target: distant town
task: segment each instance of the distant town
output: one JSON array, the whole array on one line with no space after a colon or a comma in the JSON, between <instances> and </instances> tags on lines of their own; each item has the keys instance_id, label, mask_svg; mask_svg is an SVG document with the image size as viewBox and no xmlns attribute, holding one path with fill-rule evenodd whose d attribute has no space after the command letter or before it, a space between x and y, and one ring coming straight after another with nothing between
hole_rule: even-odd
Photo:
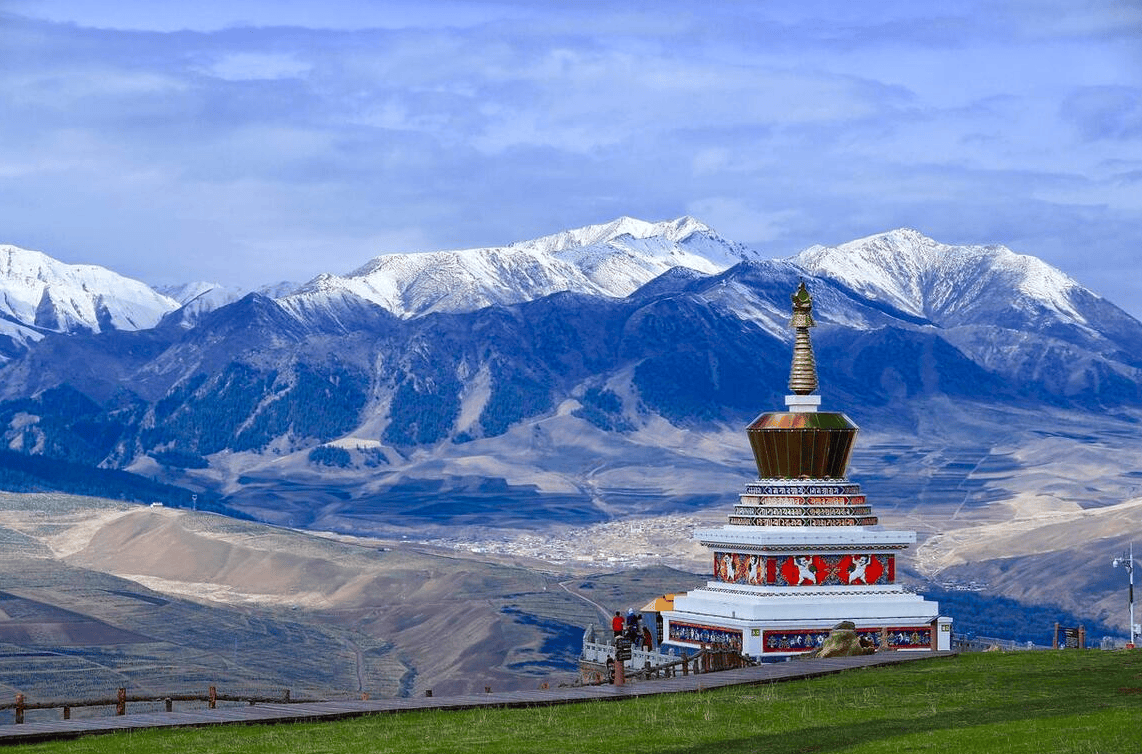
<instances>
[{"instance_id":1,"label":"distant town","mask_svg":"<svg viewBox=\"0 0 1142 754\"><path fill-rule=\"evenodd\" d=\"M423 543L481 555L496 555L531 559L557 566L573 567L579 565L596 569L603 563L619 568L661 565L703 573L709 570L708 557L702 548L692 542L692 533L695 528L721 522L724 518L724 511L713 511L704 515L675 515L600 523L556 532L505 534L500 536L476 537L461 536L427 540Z\"/></svg>"}]
</instances>

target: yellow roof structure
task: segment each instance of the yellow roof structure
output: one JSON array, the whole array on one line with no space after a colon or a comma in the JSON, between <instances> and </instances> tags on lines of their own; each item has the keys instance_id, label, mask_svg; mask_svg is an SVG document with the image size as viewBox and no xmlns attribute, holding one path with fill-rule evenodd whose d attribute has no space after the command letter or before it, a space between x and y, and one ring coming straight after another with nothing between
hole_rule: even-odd
<instances>
[{"instance_id":1,"label":"yellow roof structure","mask_svg":"<svg viewBox=\"0 0 1142 754\"><path fill-rule=\"evenodd\" d=\"M671 593L655 598L642 607L640 612L662 612L668 610L672 610L674 605L674 600L677 594Z\"/></svg>"}]
</instances>

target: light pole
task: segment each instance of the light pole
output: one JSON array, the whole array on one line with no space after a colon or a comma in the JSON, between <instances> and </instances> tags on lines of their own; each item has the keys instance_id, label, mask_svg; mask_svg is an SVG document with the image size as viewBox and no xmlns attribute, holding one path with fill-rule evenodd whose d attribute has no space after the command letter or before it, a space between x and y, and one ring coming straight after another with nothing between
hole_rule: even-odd
<instances>
[{"instance_id":1,"label":"light pole","mask_svg":"<svg viewBox=\"0 0 1142 754\"><path fill-rule=\"evenodd\" d=\"M1133 565L1132 542L1131 544L1128 553L1124 553L1122 557L1114 559L1112 563L1113 567L1123 566L1129 575L1129 642L1126 647L1132 650L1135 646L1134 598L1133 591Z\"/></svg>"}]
</instances>

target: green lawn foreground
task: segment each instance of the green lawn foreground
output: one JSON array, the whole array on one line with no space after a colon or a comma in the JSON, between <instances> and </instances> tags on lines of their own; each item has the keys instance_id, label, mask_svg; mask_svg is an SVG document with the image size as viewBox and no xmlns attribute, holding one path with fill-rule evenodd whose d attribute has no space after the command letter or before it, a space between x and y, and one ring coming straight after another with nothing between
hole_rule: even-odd
<instances>
[{"instance_id":1,"label":"green lawn foreground","mask_svg":"<svg viewBox=\"0 0 1142 754\"><path fill-rule=\"evenodd\" d=\"M1065 651L975 653L890 667L853 670L817 679L613 701L603 701L522 709L490 709L382 714L339 722L198 728L93 736L77 740L11 747L12 752L103 752L118 754L166 752L272 753L453 752L465 754L648 751L671 753L896 752L1035 752L1142 752L1142 651Z\"/></svg>"}]
</instances>

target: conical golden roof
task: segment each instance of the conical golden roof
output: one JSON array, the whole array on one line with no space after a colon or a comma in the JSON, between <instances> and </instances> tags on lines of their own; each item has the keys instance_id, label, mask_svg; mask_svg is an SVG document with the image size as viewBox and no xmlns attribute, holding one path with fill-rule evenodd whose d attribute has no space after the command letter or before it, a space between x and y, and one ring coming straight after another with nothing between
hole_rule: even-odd
<instances>
[{"instance_id":1,"label":"conical golden roof","mask_svg":"<svg viewBox=\"0 0 1142 754\"><path fill-rule=\"evenodd\" d=\"M843 479L845 475L858 427L842 413L819 412L815 410L817 400L798 398L812 394L818 387L816 368L808 328L816 326L812 316L812 300L803 280L792 297L793 314L790 324L796 331L788 389L794 394L785 400L794 411L763 413L747 427L747 433L761 479Z\"/></svg>"}]
</instances>

